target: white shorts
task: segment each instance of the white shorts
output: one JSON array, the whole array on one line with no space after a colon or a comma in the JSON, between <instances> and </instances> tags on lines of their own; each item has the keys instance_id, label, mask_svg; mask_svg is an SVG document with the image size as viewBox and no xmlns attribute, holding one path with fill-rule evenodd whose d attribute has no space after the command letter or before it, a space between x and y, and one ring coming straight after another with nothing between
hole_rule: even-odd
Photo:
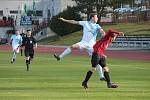
<instances>
[{"instance_id":1,"label":"white shorts","mask_svg":"<svg viewBox=\"0 0 150 100\"><path fill-rule=\"evenodd\" d=\"M93 45L96 43L89 43L82 41L79 42L75 44L78 44L80 46L80 50L84 50L84 49L88 52L89 56L92 56L93 50Z\"/></svg>"},{"instance_id":2,"label":"white shorts","mask_svg":"<svg viewBox=\"0 0 150 100\"><path fill-rule=\"evenodd\" d=\"M19 53L19 48L20 50L19 45L12 45L12 50L16 52L17 53Z\"/></svg>"}]
</instances>

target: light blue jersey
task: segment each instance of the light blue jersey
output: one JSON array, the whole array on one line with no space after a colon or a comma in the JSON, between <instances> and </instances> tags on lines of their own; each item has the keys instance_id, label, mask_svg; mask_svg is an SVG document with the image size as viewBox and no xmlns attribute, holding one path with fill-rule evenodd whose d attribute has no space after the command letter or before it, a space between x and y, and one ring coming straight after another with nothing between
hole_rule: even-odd
<instances>
[{"instance_id":1,"label":"light blue jersey","mask_svg":"<svg viewBox=\"0 0 150 100\"><path fill-rule=\"evenodd\" d=\"M83 26L83 36L81 41L88 42L94 42L95 43L96 42L97 32L100 28L101 29L100 25L92 22L93 21L79 21L79 24Z\"/></svg>"},{"instance_id":2,"label":"light blue jersey","mask_svg":"<svg viewBox=\"0 0 150 100\"><path fill-rule=\"evenodd\" d=\"M12 45L13 49L16 49L22 42L22 37L19 35L12 35L11 37Z\"/></svg>"}]
</instances>

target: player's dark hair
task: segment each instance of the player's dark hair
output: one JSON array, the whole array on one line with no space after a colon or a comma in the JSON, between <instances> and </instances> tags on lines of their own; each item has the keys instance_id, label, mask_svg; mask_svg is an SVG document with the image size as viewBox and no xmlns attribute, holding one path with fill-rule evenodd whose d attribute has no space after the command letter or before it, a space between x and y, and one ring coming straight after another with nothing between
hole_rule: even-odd
<instances>
[{"instance_id":1,"label":"player's dark hair","mask_svg":"<svg viewBox=\"0 0 150 100\"><path fill-rule=\"evenodd\" d=\"M27 32L31 31L31 36L33 36L32 32L29 28L27 31Z\"/></svg>"},{"instance_id":2,"label":"player's dark hair","mask_svg":"<svg viewBox=\"0 0 150 100\"><path fill-rule=\"evenodd\" d=\"M109 35L113 38L114 38L116 33L112 33Z\"/></svg>"},{"instance_id":3,"label":"player's dark hair","mask_svg":"<svg viewBox=\"0 0 150 100\"><path fill-rule=\"evenodd\" d=\"M95 12L93 12L89 14L89 19L90 19L96 15L98 14Z\"/></svg>"}]
</instances>

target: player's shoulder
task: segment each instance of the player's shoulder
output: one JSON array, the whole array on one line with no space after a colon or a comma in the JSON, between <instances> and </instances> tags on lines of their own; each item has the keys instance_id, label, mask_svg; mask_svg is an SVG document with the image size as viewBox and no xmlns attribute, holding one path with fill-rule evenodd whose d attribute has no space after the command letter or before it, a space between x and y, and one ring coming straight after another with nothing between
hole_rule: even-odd
<instances>
[{"instance_id":1,"label":"player's shoulder","mask_svg":"<svg viewBox=\"0 0 150 100\"><path fill-rule=\"evenodd\" d=\"M12 38L16 38L16 35L14 34L10 37Z\"/></svg>"},{"instance_id":2,"label":"player's shoulder","mask_svg":"<svg viewBox=\"0 0 150 100\"><path fill-rule=\"evenodd\" d=\"M20 35L17 36L20 38L22 38L22 36Z\"/></svg>"},{"instance_id":3,"label":"player's shoulder","mask_svg":"<svg viewBox=\"0 0 150 100\"><path fill-rule=\"evenodd\" d=\"M89 21L82 20L77 22L82 22L85 23Z\"/></svg>"},{"instance_id":4,"label":"player's shoulder","mask_svg":"<svg viewBox=\"0 0 150 100\"><path fill-rule=\"evenodd\" d=\"M96 23L96 27L99 28L101 28L100 24Z\"/></svg>"},{"instance_id":5,"label":"player's shoulder","mask_svg":"<svg viewBox=\"0 0 150 100\"><path fill-rule=\"evenodd\" d=\"M89 22L87 21L79 21L77 22L81 25L83 25Z\"/></svg>"}]
</instances>

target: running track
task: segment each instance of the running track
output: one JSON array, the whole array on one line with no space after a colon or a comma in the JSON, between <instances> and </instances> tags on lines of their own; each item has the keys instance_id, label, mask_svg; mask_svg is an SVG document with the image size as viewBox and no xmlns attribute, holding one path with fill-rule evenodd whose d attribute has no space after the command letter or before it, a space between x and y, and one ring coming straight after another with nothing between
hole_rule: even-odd
<instances>
[{"instance_id":1,"label":"running track","mask_svg":"<svg viewBox=\"0 0 150 100\"><path fill-rule=\"evenodd\" d=\"M105 54L106 54L108 58L121 58L135 60L141 60L150 61L150 51L136 51L120 50L107 50ZM63 51L66 47L64 46L51 46L45 45L41 45L34 51L38 52L49 53L59 53ZM11 47L7 45L0 45L0 50L3 51L10 51L11 49ZM82 51L83 52L79 52L79 50L73 50L73 53L71 54L78 55L87 55L87 53Z\"/></svg>"}]
</instances>

